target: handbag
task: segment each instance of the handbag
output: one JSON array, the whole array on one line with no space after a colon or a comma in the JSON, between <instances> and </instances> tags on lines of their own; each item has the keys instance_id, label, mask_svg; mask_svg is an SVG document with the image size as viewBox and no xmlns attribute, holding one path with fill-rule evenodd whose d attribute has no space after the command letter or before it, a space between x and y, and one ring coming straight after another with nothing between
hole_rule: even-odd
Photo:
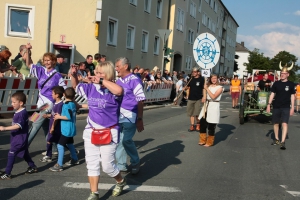
<instances>
[{"instance_id":1,"label":"handbag","mask_svg":"<svg viewBox=\"0 0 300 200\"><path fill-rule=\"evenodd\" d=\"M111 143L112 142L112 138L111 129L116 126L112 126L112 127L101 129L95 129L94 127L91 135L91 143L97 145L106 145Z\"/></svg>"}]
</instances>

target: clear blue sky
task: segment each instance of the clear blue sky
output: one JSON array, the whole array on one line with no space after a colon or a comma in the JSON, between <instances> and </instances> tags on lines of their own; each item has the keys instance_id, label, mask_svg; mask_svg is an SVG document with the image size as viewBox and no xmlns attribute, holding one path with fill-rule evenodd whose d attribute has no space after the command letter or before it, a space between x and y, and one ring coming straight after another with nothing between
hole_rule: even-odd
<instances>
[{"instance_id":1,"label":"clear blue sky","mask_svg":"<svg viewBox=\"0 0 300 200\"><path fill-rule=\"evenodd\" d=\"M300 0L222 0L223 3L237 22L239 26L237 30L237 42L245 41L245 47L252 51L254 48L258 48L266 56L271 58L281 51L285 50L298 57L298 64L300 60Z\"/></svg>"}]
</instances>

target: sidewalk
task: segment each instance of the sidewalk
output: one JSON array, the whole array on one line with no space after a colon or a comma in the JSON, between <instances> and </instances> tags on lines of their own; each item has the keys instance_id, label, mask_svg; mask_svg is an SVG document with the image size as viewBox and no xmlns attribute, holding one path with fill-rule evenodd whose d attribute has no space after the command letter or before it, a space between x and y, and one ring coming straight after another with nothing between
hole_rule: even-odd
<instances>
[{"instance_id":1,"label":"sidewalk","mask_svg":"<svg viewBox=\"0 0 300 200\"><path fill-rule=\"evenodd\" d=\"M11 125L12 121L12 116L13 118L14 113L9 113L5 114L1 114L0 121L0 126L7 126ZM173 104L169 101L165 101L165 102L149 104L145 104L144 107L144 111L159 108L163 107ZM80 112L82 112L81 114L77 114L76 119L79 120L86 120L88 115L88 110L83 110Z\"/></svg>"}]
</instances>

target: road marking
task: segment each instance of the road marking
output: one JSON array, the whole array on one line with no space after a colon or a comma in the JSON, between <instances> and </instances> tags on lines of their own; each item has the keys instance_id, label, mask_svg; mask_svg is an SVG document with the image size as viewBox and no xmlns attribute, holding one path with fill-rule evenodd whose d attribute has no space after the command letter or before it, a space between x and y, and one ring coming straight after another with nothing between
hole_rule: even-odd
<instances>
[{"instance_id":1,"label":"road marking","mask_svg":"<svg viewBox=\"0 0 300 200\"><path fill-rule=\"evenodd\" d=\"M178 188L174 187L156 186L138 185L126 185L124 188L124 190L130 191L147 192L180 192L182 191ZM69 182L67 182L62 185L65 187L72 188L89 189L91 184L87 183ZM111 190L114 188L115 184L109 184L99 183L98 186L99 189L106 190Z\"/></svg>"},{"instance_id":2,"label":"road marking","mask_svg":"<svg viewBox=\"0 0 300 200\"><path fill-rule=\"evenodd\" d=\"M286 191L287 192L293 196L296 197L300 197L300 192L298 191L288 191L287 188L288 190L288 186L286 185L281 185L279 186L283 187Z\"/></svg>"}]
</instances>

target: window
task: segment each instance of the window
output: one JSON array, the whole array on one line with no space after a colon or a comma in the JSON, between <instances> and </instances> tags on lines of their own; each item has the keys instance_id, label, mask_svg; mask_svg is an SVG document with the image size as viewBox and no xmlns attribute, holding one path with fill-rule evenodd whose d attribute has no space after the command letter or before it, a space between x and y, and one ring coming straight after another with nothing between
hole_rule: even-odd
<instances>
[{"instance_id":1,"label":"window","mask_svg":"<svg viewBox=\"0 0 300 200\"><path fill-rule=\"evenodd\" d=\"M162 1L164 0L157 0L157 4L156 15L158 18L161 18L162 12L162 5L163 7Z\"/></svg>"},{"instance_id":2,"label":"window","mask_svg":"<svg viewBox=\"0 0 300 200\"><path fill-rule=\"evenodd\" d=\"M209 3L209 0L204 0L208 3Z\"/></svg>"},{"instance_id":3,"label":"window","mask_svg":"<svg viewBox=\"0 0 300 200\"><path fill-rule=\"evenodd\" d=\"M194 18L196 18L196 5L192 0L190 3L190 15Z\"/></svg>"},{"instance_id":4,"label":"window","mask_svg":"<svg viewBox=\"0 0 300 200\"><path fill-rule=\"evenodd\" d=\"M154 42L154 54L157 55L159 54L160 40L159 36L155 35Z\"/></svg>"},{"instance_id":5,"label":"window","mask_svg":"<svg viewBox=\"0 0 300 200\"><path fill-rule=\"evenodd\" d=\"M207 16L205 13L203 13L202 22L203 25L206 26L207 26L208 17Z\"/></svg>"},{"instance_id":6,"label":"window","mask_svg":"<svg viewBox=\"0 0 300 200\"><path fill-rule=\"evenodd\" d=\"M107 44L110 45L116 46L117 44L118 27L118 21L116 19L109 17L108 20L107 38Z\"/></svg>"},{"instance_id":7,"label":"window","mask_svg":"<svg viewBox=\"0 0 300 200\"><path fill-rule=\"evenodd\" d=\"M134 49L134 45L135 33L135 27L131 25L128 25L127 28L127 33L126 44L126 48L130 49Z\"/></svg>"},{"instance_id":8,"label":"window","mask_svg":"<svg viewBox=\"0 0 300 200\"><path fill-rule=\"evenodd\" d=\"M200 22L198 20L197 25L197 33L199 33L200 29Z\"/></svg>"},{"instance_id":9,"label":"window","mask_svg":"<svg viewBox=\"0 0 300 200\"><path fill-rule=\"evenodd\" d=\"M221 39L222 35L222 29L219 29L219 36Z\"/></svg>"},{"instance_id":10,"label":"window","mask_svg":"<svg viewBox=\"0 0 300 200\"><path fill-rule=\"evenodd\" d=\"M34 32L34 23L35 7L31 6L18 5L14 4L6 4L5 25L5 35L7 36L20 37L33 38Z\"/></svg>"},{"instance_id":11,"label":"window","mask_svg":"<svg viewBox=\"0 0 300 200\"><path fill-rule=\"evenodd\" d=\"M201 12L202 0L199 0L199 3L198 12Z\"/></svg>"},{"instance_id":12,"label":"window","mask_svg":"<svg viewBox=\"0 0 300 200\"><path fill-rule=\"evenodd\" d=\"M178 7L177 11L176 26L177 30L183 31L184 25L184 11L179 8Z\"/></svg>"},{"instance_id":13,"label":"window","mask_svg":"<svg viewBox=\"0 0 300 200\"><path fill-rule=\"evenodd\" d=\"M190 56L186 56L186 61L185 66L186 70L191 70L192 66L192 57Z\"/></svg>"},{"instance_id":14,"label":"window","mask_svg":"<svg viewBox=\"0 0 300 200\"><path fill-rule=\"evenodd\" d=\"M188 31L188 43L193 44L194 40L194 31L190 29Z\"/></svg>"},{"instance_id":15,"label":"window","mask_svg":"<svg viewBox=\"0 0 300 200\"><path fill-rule=\"evenodd\" d=\"M137 0L129 0L129 3L132 5L137 6Z\"/></svg>"},{"instance_id":16,"label":"window","mask_svg":"<svg viewBox=\"0 0 300 200\"><path fill-rule=\"evenodd\" d=\"M218 10L218 6L217 2L214 2L214 10L216 14Z\"/></svg>"},{"instance_id":17,"label":"window","mask_svg":"<svg viewBox=\"0 0 300 200\"><path fill-rule=\"evenodd\" d=\"M148 13L150 13L151 9L151 0L144 0L144 11Z\"/></svg>"},{"instance_id":18,"label":"window","mask_svg":"<svg viewBox=\"0 0 300 200\"><path fill-rule=\"evenodd\" d=\"M148 45L149 33L148 32L143 30L142 35L142 39L141 43L142 43L141 47L141 51L143 52L147 52L148 50Z\"/></svg>"}]
</instances>

